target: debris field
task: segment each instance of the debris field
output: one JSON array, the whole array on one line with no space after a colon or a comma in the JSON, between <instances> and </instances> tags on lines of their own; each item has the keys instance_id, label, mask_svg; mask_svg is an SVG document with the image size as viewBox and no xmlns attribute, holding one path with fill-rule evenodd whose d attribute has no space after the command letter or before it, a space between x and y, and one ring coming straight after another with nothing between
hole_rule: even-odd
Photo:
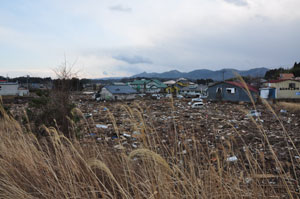
<instances>
[{"instance_id":1,"label":"debris field","mask_svg":"<svg viewBox=\"0 0 300 199\"><path fill-rule=\"evenodd\" d=\"M83 113L86 119L86 123L89 129L83 139L94 139L100 143L104 143L116 150L124 150L129 151L149 145L158 152L161 147L172 147L176 146L176 154L183 155L192 150L195 143L208 148L207 154L218 153L226 160L235 162L246 158L246 151L250 152L255 157L261 157L257 159L266 166L264 168L272 173L276 173L276 167L272 153L274 152L285 169L289 172L291 162L300 163L300 158L295 146L299 151L300 145L300 134L299 130L300 120L300 113L294 113L281 109L275 105L274 107L275 116L271 110L261 103L254 106L250 104L216 103L205 102L203 107L197 108L191 108L190 99L168 99L164 98L157 100L146 98L137 99L132 101L106 102L97 102L90 100L85 97L76 96L73 101ZM154 139L150 144L145 141L144 136L147 136L147 140ZM295 172L300 175L300 170L298 167ZM225 155L224 150L230 152ZM269 147L268 142L273 147Z\"/></svg>"}]
</instances>

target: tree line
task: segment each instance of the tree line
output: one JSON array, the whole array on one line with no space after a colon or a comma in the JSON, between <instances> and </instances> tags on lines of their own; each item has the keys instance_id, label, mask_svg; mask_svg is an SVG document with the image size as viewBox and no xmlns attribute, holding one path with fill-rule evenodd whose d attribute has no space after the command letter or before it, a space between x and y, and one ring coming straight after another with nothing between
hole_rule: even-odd
<instances>
[{"instance_id":1,"label":"tree line","mask_svg":"<svg viewBox=\"0 0 300 199\"><path fill-rule=\"evenodd\" d=\"M272 69L266 72L265 77L265 79L269 80L274 79L278 79L278 77L279 77L281 73L293 73L295 77L300 77L300 62L295 62L293 67L290 69L285 69L281 67L276 69Z\"/></svg>"}]
</instances>

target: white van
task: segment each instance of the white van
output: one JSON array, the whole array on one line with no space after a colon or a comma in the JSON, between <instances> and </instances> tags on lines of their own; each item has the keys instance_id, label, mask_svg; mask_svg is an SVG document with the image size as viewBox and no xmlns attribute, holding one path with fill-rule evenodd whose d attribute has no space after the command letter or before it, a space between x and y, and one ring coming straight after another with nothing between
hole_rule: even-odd
<instances>
[{"instance_id":1,"label":"white van","mask_svg":"<svg viewBox=\"0 0 300 199\"><path fill-rule=\"evenodd\" d=\"M190 107L195 108L200 108L204 106L203 102L197 102L191 105L193 106Z\"/></svg>"},{"instance_id":2,"label":"white van","mask_svg":"<svg viewBox=\"0 0 300 199\"><path fill-rule=\"evenodd\" d=\"M199 98L194 98L193 97L192 102L203 102L203 99Z\"/></svg>"}]
</instances>

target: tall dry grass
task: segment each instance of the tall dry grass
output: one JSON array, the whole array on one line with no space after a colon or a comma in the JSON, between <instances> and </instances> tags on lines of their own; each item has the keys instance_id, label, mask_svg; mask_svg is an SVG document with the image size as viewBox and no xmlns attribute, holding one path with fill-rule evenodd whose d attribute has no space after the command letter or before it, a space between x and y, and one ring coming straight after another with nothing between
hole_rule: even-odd
<instances>
[{"instance_id":1,"label":"tall dry grass","mask_svg":"<svg viewBox=\"0 0 300 199\"><path fill-rule=\"evenodd\" d=\"M154 198L287 198L299 198L298 177L295 171L298 163L291 163L290 168L294 168L294 172L288 172L284 167L285 163L280 161L268 140L268 136L262 126L253 119L254 128L264 137L263 142L271 153L272 160L270 165L266 165L263 152L258 157L249 149L248 144L234 127L237 137L229 138L218 144L218 148L213 148L194 137L188 141L177 134L176 127L174 127L176 135L168 141L169 145L163 142L154 127L147 126L142 114L142 109L137 103L135 108L131 108L126 105L120 106L128 116L133 128L140 131L141 135L138 139L142 143L142 147L133 151L115 150L105 143L93 141L85 142L78 140L69 140L53 127L39 126L47 135L38 141L31 131L24 132L21 125L6 113L1 106L0 109L0 198L7 198ZM245 147L243 151L236 151L234 145L238 142L243 142ZM119 135L119 130L113 114L109 112L115 130ZM226 159L234 154L239 160L231 162ZM73 111L82 116L80 110ZM83 123L88 124L87 119ZM178 144L179 140L183 144ZM272 107L268 108L272 111Z\"/></svg>"}]
</instances>

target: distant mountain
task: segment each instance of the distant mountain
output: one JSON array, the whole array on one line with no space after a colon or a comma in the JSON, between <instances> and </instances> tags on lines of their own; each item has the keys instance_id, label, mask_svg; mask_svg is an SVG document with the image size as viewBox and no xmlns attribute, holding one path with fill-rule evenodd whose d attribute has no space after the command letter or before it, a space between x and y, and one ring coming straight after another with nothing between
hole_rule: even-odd
<instances>
[{"instance_id":1,"label":"distant mountain","mask_svg":"<svg viewBox=\"0 0 300 199\"><path fill-rule=\"evenodd\" d=\"M260 77L264 77L265 73L270 69L264 68L253 68L255 69L246 70L226 69L219 70L215 71L204 69L195 70L190 72L181 72L177 70L172 70L167 72L159 73L149 73L145 72L132 76L132 78L140 77L151 78L157 78L174 79L184 77L182 78L193 79L212 79L216 81L220 81L223 80L223 73L224 75L224 80L235 77L235 73L236 73L242 76Z\"/></svg>"},{"instance_id":2,"label":"distant mountain","mask_svg":"<svg viewBox=\"0 0 300 199\"><path fill-rule=\"evenodd\" d=\"M96 78L91 80L120 80L124 78L125 77L106 77L104 78Z\"/></svg>"}]
</instances>

